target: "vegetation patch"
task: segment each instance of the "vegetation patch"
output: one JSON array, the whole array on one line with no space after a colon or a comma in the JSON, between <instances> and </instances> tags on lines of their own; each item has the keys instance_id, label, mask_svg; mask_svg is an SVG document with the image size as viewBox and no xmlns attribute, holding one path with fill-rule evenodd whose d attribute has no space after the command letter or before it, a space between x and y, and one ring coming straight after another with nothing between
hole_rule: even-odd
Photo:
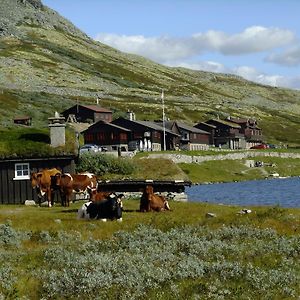
<instances>
[{"instance_id":1,"label":"vegetation patch","mask_svg":"<svg viewBox=\"0 0 300 300\"><path fill-rule=\"evenodd\" d=\"M0 131L0 158L19 157L41 157L45 156L66 155L64 154L74 155L75 151L76 151L75 146L74 132L69 128L66 132L66 146L62 147L52 148L50 145L49 129L39 129L25 128L21 127L19 128L9 129L5 129Z\"/></svg>"},{"instance_id":2,"label":"vegetation patch","mask_svg":"<svg viewBox=\"0 0 300 300\"><path fill-rule=\"evenodd\" d=\"M98 176L119 176L129 175L133 173L136 167L134 163L133 163L131 159L123 158L118 158L108 154L92 154L88 153L80 156L79 162L76 167L76 172L84 172L86 171L91 172Z\"/></svg>"},{"instance_id":3,"label":"vegetation patch","mask_svg":"<svg viewBox=\"0 0 300 300\"><path fill-rule=\"evenodd\" d=\"M139 204L137 200L124 200L123 223L76 220L76 209L83 203L77 203L68 209L56 206L51 209L47 208L16 206L0 206L0 297L7 299L20 298L45 299L185 299L297 299L299 292L300 268L298 263L300 256L300 240L295 228L299 227L300 209L263 208L251 208L254 213L247 215L236 215L240 208L236 206L212 205L205 203L170 203L173 211L165 213L139 213L134 210ZM217 218L205 218L206 212L216 212Z\"/></svg>"}]
</instances>

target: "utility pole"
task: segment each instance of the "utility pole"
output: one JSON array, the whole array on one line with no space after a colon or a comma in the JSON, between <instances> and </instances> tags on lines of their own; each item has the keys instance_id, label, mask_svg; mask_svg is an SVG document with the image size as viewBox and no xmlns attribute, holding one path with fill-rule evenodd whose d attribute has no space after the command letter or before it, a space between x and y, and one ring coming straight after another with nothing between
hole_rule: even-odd
<instances>
[{"instance_id":1,"label":"utility pole","mask_svg":"<svg viewBox=\"0 0 300 300\"><path fill-rule=\"evenodd\" d=\"M164 90L162 89L161 99L162 101L162 110L163 126L163 150L166 151L166 141L165 126L165 118L164 103Z\"/></svg>"}]
</instances>

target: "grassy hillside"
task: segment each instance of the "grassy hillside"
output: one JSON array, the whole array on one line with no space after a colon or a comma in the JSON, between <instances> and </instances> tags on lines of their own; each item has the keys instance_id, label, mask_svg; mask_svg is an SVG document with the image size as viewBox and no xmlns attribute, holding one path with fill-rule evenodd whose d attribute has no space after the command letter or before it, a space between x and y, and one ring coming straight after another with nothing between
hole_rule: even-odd
<instances>
[{"instance_id":1,"label":"grassy hillside","mask_svg":"<svg viewBox=\"0 0 300 300\"><path fill-rule=\"evenodd\" d=\"M0 35L0 124L9 128L13 116L26 114L32 116L34 126L40 126L56 111L61 111L77 102L93 104L98 94L101 99L101 105L112 110L117 114L128 109L134 111L139 119L158 119L161 115L161 102L160 97L161 89L165 90L166 113L168 118L182 120L191 124L217 116L224 117L231 116L256 118L269 142L280 142L300 145L299 125L300 103L300 91L276 88L257 84L232 75L196 71L180 68L166 67L140 57L123 53L89 38L52 10L42 5L39 0L3 0L0 4L0 22L5 29ZM7 18L8 13L11 17Z\"/></svg>"}]
</instances>

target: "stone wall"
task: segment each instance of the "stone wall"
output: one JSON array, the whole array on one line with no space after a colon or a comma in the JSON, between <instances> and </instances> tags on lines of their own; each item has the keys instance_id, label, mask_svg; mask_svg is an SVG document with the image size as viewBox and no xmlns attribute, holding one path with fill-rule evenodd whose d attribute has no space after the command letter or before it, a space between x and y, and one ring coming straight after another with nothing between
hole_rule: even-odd
<instances>
[{"instance_id":1,"label":"stone wall","mask_svg":"<svg viewBox=\"0 0 300 300\"><path fill-rule=\"evenodd\" d=\"M172 160L175 163L201 163L206 161L219 160L240 160L249 158L262 157L269 157L292 158L300 158L300 153L291 153L271 152L248 151L246 152L239 152L224 154L211 155L195 156L183 155L179 153L177 154L163 154L165 153L157 154L149 154L149 158L163 158Z\"/></svg>"}]
</instances>

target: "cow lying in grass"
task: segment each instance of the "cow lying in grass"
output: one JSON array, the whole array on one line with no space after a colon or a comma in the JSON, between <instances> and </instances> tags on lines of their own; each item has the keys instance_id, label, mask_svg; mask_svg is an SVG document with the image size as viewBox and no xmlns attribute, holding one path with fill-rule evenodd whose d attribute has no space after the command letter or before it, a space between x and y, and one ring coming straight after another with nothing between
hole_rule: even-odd
<instances>
[{"instance_id":1,"label":"cow lying in grass","mask_svg":"<svg viewBox=\"0 0 300 300\"><path fill-rule=\"evenodd\" d=\"M112 220L116 219L118 221L122 221L122 202L123 194L119 194L111 193L107 198L100 201L91 201L84 203L78 211L77 219L83 218L86 219L100 219L104 221L108 219Z\"/></svg>"},{"instance_id":2,"label":"cow lying in grass","mask_svg":"<svg viewBox=\"0 0 300 300\"><path fill-rule=\"evenodd\" d=\"M155 211L159 212L161 211L170 210L170 207L167 200L166 201L165 197L160 195L154 194L153 190L153 186L149 185L148 184L145 188L141 197L140 204L140 211L143 212Z\"/></svg>"}]
</instances>

